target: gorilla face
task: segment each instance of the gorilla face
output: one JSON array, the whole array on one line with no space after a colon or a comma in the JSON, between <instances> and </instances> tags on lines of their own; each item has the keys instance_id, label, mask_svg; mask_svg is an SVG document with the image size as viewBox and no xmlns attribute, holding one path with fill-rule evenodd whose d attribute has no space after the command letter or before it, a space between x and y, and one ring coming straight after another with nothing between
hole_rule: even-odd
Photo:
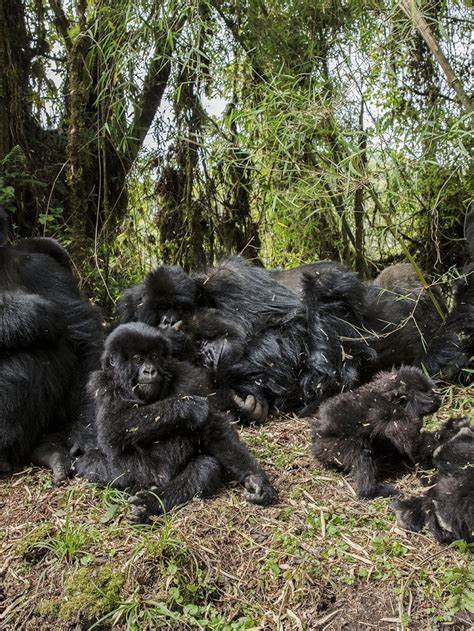
<instances>
[{"instance_id":1,"label":"gorilla face","mask_svg":"<svg viewBox=\"0 0 474 631\"><path fill-rule=\"evenodd\" d=\"M171 351L169 342L161 332L145 324L121 325L107 340L103 361L103 368L114 372L115 382L120 384L132 398L138 398L146 402L153 402L165 397L168 390L172 375L168 368L168 363Z\"/></svg>"}]
</instances>

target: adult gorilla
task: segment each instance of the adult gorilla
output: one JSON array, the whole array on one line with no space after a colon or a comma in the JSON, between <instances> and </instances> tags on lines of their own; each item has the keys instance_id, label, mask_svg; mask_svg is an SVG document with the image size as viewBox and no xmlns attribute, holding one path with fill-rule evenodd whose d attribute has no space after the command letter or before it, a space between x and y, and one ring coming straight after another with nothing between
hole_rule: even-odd
<instances>
[{"instance_id":1,"label":"adult gorilla","mask_svg":"<svg viewBox=\"0 0 474 631\"><path fill-rule=\"evenodd\" d=\"M0 208L0 472L7 473L32 459L35 463L50 466L53 470L55 481L63 480L69 469L67 442L68 436L82 437L86 426L88 405L84 387L89 373L98 363L101 347L101 326L96 310L84 300L74 279L66 251L54 239L34 238L21 240L14 244L8 244L8 217ZM45 436L48 432L58 432L53 435Z\"/></svg>"},{"instance_id":2,"label":"adult gorilla","mask_svg":"<svg viewBox=\"0 0 474 631\"><path fill-rule=\"evenodd\" d=\"M368 345L373 349L375 356L360 371L360 380L367 380L381 370L386 370L406 364L419 364L426 357L426 348L442 323L442 318L438 310L439 305L444 312L445 306L441 293L434 288L428 291L424 288L416 272L410 264L399 263L385 268L372 282L360 283L363 296L363 319L365 331L361 332ZM332 261L321 261L285 270L272 270L271 274L275 280L298 294L303 294L304 278L323 278L328 283L332 283L335 292L349 270L340 264Z\"/></svg>"}]
</instances>

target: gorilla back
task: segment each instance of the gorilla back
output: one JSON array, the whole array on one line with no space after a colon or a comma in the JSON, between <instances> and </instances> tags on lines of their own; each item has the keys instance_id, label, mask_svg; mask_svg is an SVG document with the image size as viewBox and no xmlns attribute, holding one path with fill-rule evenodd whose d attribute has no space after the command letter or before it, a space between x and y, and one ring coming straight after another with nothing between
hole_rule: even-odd
<instances>
[{"instance_id":1,"label":"gorilla back","mask_svg":"<svg viewBox=\"0 0 474 631\"><path fill-rule=\"evenodd\" d=\"M7 472L29 460L35 447L46 432L62 430L80 418L84 401L84 387L88 373L98 359L101 337L100 322L93 307L84 301L72 274L67 253L58 243L50 239L26 239L13 245L7 244L3 228L0 251L0 471ZM43 448L42 457L48 465L48 451ZM7 225L3 214L3 226Z\"/></svg>"}]
</instances>

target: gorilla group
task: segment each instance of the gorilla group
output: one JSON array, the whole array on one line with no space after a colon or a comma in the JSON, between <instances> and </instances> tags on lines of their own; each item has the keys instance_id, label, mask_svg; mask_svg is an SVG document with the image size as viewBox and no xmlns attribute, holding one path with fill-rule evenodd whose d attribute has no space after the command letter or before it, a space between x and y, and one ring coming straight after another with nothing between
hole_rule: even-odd
<instances>
[{"instance_id":1,"label":"gorilla group","mask_svg":"<svg viewBox=\"0 0 474 631\"><path fill-rule=\"evenodd\" d=\"M130 522L143 522L191 499L213 495L230 479L242 484L248 501L266 506L276 495L267 475L236 434L233 423L263 422L270 409L311 417L314 456L321 462L351 474L360 497L395 494L396 490L380 481L382 460L437 468L435 484L425 495L393 502L400 524L415 530L426 525L443 542L458 533L467 539L472 522L465 496L473 491L460 463L471 462L472 437L464 421L446 423L440 432L422 432L423 417L435 411L440 402L426 373L454 376L467 367L474 352L473 336L474 209L467 215L466 230L470 259L457 284L453 307L445 320L442 294L423 286L416 272L408 264L396 264L382 271L373 282L362 282L358 275L338 263L323 261L288 270L266 270L234 255L203 272L189 274L177 266L161 265L149 272L141 283L125 291L117 305L119 319L104 343L99 313L80 294L66 251L53 239L31 238L9 244L7 215L0 211L0 407L0 473L30 461L51 467L56 481L64 479L71 470L90 481L130 491ZM441 496L447 489L465 509L460 523L451 523L447 516L453 506Z\"/></svg>"}]
</instances>

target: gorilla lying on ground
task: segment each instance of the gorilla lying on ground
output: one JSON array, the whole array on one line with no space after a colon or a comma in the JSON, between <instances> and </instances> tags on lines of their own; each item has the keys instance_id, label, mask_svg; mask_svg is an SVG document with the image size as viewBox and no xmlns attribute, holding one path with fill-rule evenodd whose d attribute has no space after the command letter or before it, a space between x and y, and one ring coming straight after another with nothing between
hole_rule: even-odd
<instances>
[{"instance_id":1,"label":"gorilla lying on ground","mask_svg":"<svg viewBox=\"0 0 474 631\"><path fill-rule=\"evenodd\" d=\"M125 293L118 305L121 322L142 321L155 326L182 320L184 330L192 339L195 354L207 369L218 387L235 389L240 400L260 402L263 410L266 402L281 411L307 411L307 405L315 406L325 397L353 385L357 379L360 365L370 356L370 349L364 337L362 318L363 288L356 275L346 270L336 270L327 277L306 279L303 300L275 281L267 270L255 267L239 257L230 257L204 274L189 277L181 268L161 266L150 272L143 282Z\"/></svg>"},{"instance_id":2,"label":"gorilla lying on ground","mask_svg":"<svg viewBox=\"0 0 474 631\"><path fill-rule=\"evenodd\" d=\"M373 358L360 369L360 380L366 380L381 370L387 370L403 364L418 364L425 356L427 347L431 339L442 323L442 318L439 310L443 311L445 307L441 294L435 289L425 289L412 265L404 263L397 263L383 270L374 281L360 284L358 300L363 300L362 313L353 324L359 329L362 321L365 329L360 332L374 352ZM271 270L272 276L280 283L301 295L305 286L304 278L323 278L337 289L338 278L342 278L341 273L349 271L342 265L332 261L321 261L285 270Z\"/></svg>"},{"instance_id":3,"label":"gorilla lying on ground","mask_svg":"<svg viewBox=\"0 0 474 631\"><path fill-rule=\"evenodd\" d=\"M37 464L51 467L56 483L66 477L70 467L67 438L73 431L81 434L87 411L85 387L89 373L100 355L101 335L100 324L96 311L84 301L71 272L68 255L55 240L44 238L25 239L12 244L8 244L8 219L5 212L0 211L0 472L7 473L31 460Z\"/></svg>"},{"instance_id":4,"label":"gorilla lying on ground","mask_svg":"<svg viewBox=\"0 0 474 631\"><path fill-rule=\"evenodd\" d=\"M91 451L80 457L74 465L79 476L103 485L110 484L135 493L129 500L134 507L130 516L131 522L146 522L150 515L158 515L195 497L208 497L220 489L225 479L235 479L244 485L246 498L257 504L269 504L274 496L274 491L263 470L239 439L230 422L225 400L220 404L219 396L214 396L206 372L202 369L175 357L174 337L165 330L159 330L142 323L120 325L106 340L101 369L93 374L89 386L96 399L96 419L99 450Z\"/></svg>"},{"instance_id":5,"label":"gorilla lying on ground","mask_svg":"<svg viewBox=\"0 0 474 631\"><path fill-rule=\"evenodd\" d=\"M474 432L467 426L461 428L454 437L440 445L435 451L433 456L434 464L437 470L430 487L424 495L394 500L391 505L395 511L398 524L403 528L417 532L426 526L440 543L449 543L458 539L463 539L470 543L474 543Z\"/></svg>"},{"instance_id":6,"label":"gorilla lying on ground","mask_svg":"<svg viewBox=\"0 0 474 631\"><path fill-rule=\"evenodd\" d=\"M474 204L467 215L465 234L469 250L470 262L462 271L460 279L456 282L453 308L443 324L432 339L423 362L431 375L439 372L444 376L450 378L456 377L462 369L468 367L474 356ZM465 381L472 381L474 372L467 370L462 372Z\"/></svg>"},{"instance_id":7,"label":"gorilla lying on ground","mask_svg":"<svg viewBox=\"0 0 474 631\"><path fill-rule=\"evenodd\" d=\"M366 320L368 328L374 332L373 345L377 358L365 375L366 378L381 370L386 370L403 365L418 365L425 356L427 347L432 337L442 323L442 314L445 310L445 304L441 294L436 288L425 289L422 284L414 268L409 263L398 263L383 270L372 283L366 285L366 297L367 305Z\"/></svg>"},{"instance_id":8,"label":"gorilla lying on ground","mask_svg":"<svg viewBox=\"0 0 474 631\"><path fill-rule=\"evenodd\" d=\"M433 383L417 368L404 367L396 371L379 373L373 381L347 393L340 394L322 404L316 417L311 420L312 432L312 450L316 459L326 465L334 467L351 474L359 497L372 498L381 495L392 495L397 491L389 485L377 483L377 458L391 456L398 462L404 458L414 464L419 461L419 454L425 454L420 433L424 415L432 414L439 408L440 400L433 390Z\"/></svg>"}]
</instances>

